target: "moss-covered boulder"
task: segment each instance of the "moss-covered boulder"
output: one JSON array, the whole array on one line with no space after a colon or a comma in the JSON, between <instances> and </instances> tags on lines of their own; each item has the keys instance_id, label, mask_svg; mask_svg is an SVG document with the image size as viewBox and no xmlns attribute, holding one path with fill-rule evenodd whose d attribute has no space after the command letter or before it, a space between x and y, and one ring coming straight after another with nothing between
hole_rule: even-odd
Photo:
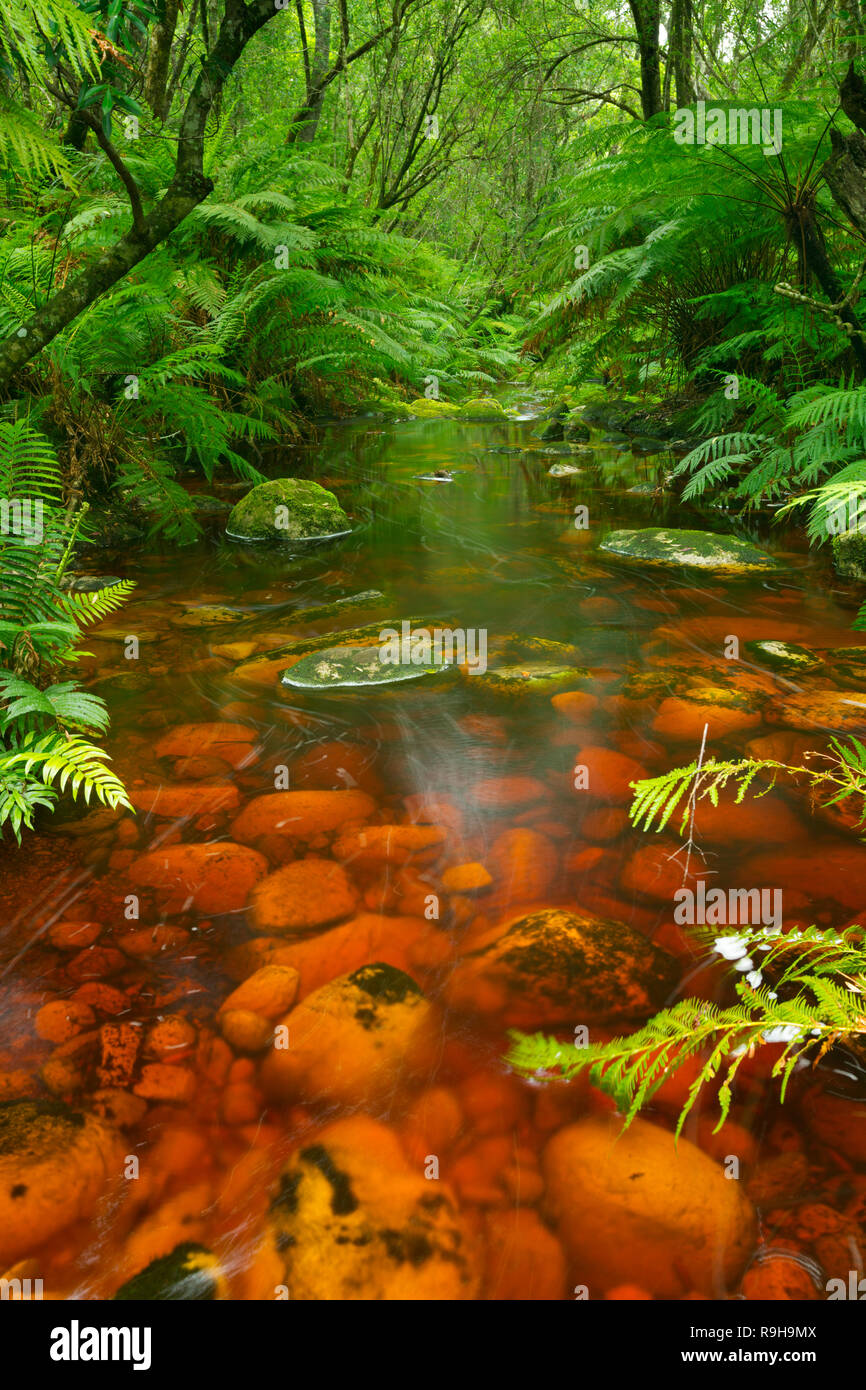
<instances>
[{"instance_id":1,"label":"moss-covered boulder","mask_svg":"<svg viewBox=\"0 0 866 1390\"><path fill-rule=\"evenodd\" d=\"M744 572L770 569L776 566L775 560L752 544L737 537L702 531L661 528L645 528L637 530L621 530L610 534L601 545L601 549L616 555L645 563Z\"/></svg>"},{"instance_id":2,"label":"moss-covered boulder","mask_svg":"<svg viewBox=\"0 0 866 1390\"><path fill-rule=\"evenodd\" d=\"M566 442L588 443L591 436L588 426L584 423L579 414L576 414L567 418L563 426L563 436Z\"/></svg>"},{"instance_id":3,"label":"moss-covered boulder","mask_svg":"<svg viewBox=\"0 0 866 1390\"><path fill-rule=\"evenodd\" d=\"M495 926L458 964L445 989L448 1005L462 1013L482 1013L500 1025L519 1027L552 1026L580 1021L586 1024L646 1019L670 997L680 975L676 960L629 925L552 908L516 920L505 928Z\"/></svg>"},{"instance_id":4,"label":"moss-covered boulder","mask_svg":"<svg viewBox=\"0 0 866 1390\"><path fill-rule=\"evenodd\" d=\"M280 478L260 484L249 491L233 508L227 522L226 533L230 538L248 541L275 541L319 539L345 534L351 529L349 519L332 493L313 481L291 478Z\"/></svg>"},{"instance_id":5,"label":"moss-covered boulder","mask_svg":"<svg viewBox=\"0 0 866 1390\"><path fill-rule=\"evenodd\" d=\"M500 421L508 418L504 409L497 400L489 398L476 398L463 403L460 407L459 412L460 418L482 421Z\"/></svg>"},{"instance_id":6,"label":"moss-covered boulder","mask_svg":"<svg viewBox=\"0 0 866 1390\"><path fill-rule=\"evenodd\" d=\"M105 1193L112 1178L120 1177L123 1144L116 1132L98 1117L74 1109L59 1101L29 1099L0 1102L0 1270L31 1252L71 1224L91 1217L99 1197Z\"/></svg>"},{"instance_id":7,"label":"moss-covered boulder","mask_svg":"<svg viewBox=\"0 0 866 1390\"><path fill-rule=\"evenodd\" d=\"M748 641L744 644L744 652L752 659L761 665L776 670L787 672L806 672L818 669L823 665L822 659L814 652L797 644L772 640Z\"/></svg>"},{"instance_id":8,"label":"moss-covered boulder","mask_svg":"<svg viewBox=\"0 0 866 1390\"><path fill-rule=\"evenodd\" d=\"M408 408L411 416L422 419L455 419L460 417L460 407L452 403L432 398L422 397L408 403Z\"/></svg>"},{"instance_id":9,"label":"moss-covered boulder","mask_svg":"<svg viewBox=\"0 0 866 1390\"><path fill-rule=\"evenodd\" d=\"M840 576L866 582L866 532L852 530L833 537L832 546L835 568Z\"/></svg>"},{"instance_id":10,"label":"moss-covered boulder","mask_svg":"<svg viewBox=\"0 0 866 1390\"><path fill-rule=\"evenodd\" d=\"M475 694L480 694L500 702L511 703L520 702L533 697L549 696L573 688L590 674L586 668L563 664L554 660L530 659L519 661L498 661L492 668L482 672L471 673L465 668L460 668Z\"/></svg>"},{"instance_id":11,"label":"moss-covered boulder","mask_svg":"<svg viewBox=\"0 0 866 1390\"><path fill-rule=\"evenodd\" d=\"M667 442L651 436L639 435L630 440L630 450L635 456L646 457L662 453L668 450Z\"/></svg>"},{"instance_id":12,"label":"moss-covered boulder","mask_svg":"<svg viewBox=\"0 0 866 1390\"><path fill-rule=\"evenodd\" d=\"M167 1255L156 1259L120 1287L113 1297L117 1301L210 1301L227 1297L225 1282L219 1262L214 1254L205 1247L191 1242L184 1242Z\"/></svg>"}]
</instances>

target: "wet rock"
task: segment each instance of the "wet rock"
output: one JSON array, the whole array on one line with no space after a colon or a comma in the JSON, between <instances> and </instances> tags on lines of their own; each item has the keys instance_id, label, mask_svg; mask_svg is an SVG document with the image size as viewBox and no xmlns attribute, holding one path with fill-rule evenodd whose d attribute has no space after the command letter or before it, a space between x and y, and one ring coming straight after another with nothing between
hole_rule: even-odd
<instances>
[{"instance_id":1,"label":"wet rock","mask_svg":"<svg viewBox=\"0 0 866 1390\"><path fill-rule=\"evenodd\" d=\"M620 1119L584 1119L558 1132L548 1143L541 1162L547 1186L545 1210L555 1224L571 1258L574 1281L587 1285L591 1299L624 1282L635 1282L659 1298L677 1298L694 1289L710 1297L723 1297L735 1288L756 1240L756 1215L738 1182L727 1180L722 1169L682 1136L676 1145L672 1134L638 1118L623 1134Z\"/></svg>"},{"instance_id":2,"label":"wet rock","mask_svg":"<svg viewBox=\"0 0 866 1390\"><path fill-rule=\"evenodd\" d=\"M506 411L497 400L490 398L478 398L467 401L459 407L459 416L463 419L483 421L499 421L507 419Z\"/></svg>"},{"instance_id":3,"label":"wet rock","mask_svg":"<svg viewBox=\"0 0 866 1390\"><path fill-rule=\"evenodd\" d=\"M473 894L482 891L490 886L493 881L491 875L481 863L474 862L455 865L444 871L441 877L442 886L449 892L463 894Z\"/></svg>"},{"instance_id":4,"label":"wet rock","mask_svg":"<svg viewBox=\"0 0 866 1390\"><path fill-rule=\"evenodd\" d=\"M631 784L645 779L648 775L647 770L635 760L615 750L602 747L586 746L575 755L575 768L586 768L585 780L587 784L584 790L576 790L575 794L614 805L629 805L634 795Z\"/></svg>"},{"instance_id":5,"label":"wet rock","mask_svg":"<svg viewBox=\"0 0 866 1390\"><path fill-rule=\"evenodd\" d=\"M40 1246L74 1222L92 1217L97 1201L112 1178L120 1176L122 1145L114 1130L98 1118L54 1101L26 1099L0 1102L0 1269Z\"/></svg>"},{"instance_id":6,"label":"wet rock","mask_svg":"<svg viewBox=\"0 0 866 1390\"><path fill-rule=\"evenodd\" d=\"M639 457L651 456L667 452L668 446L665 441L645 435L635 435L630 442L630 452Z\"/></svg>"},{"instance_id":7,"label":"wet rock","mask_svg":"<svg viewBox=\"0 0 866 1390\"><path fill-rule=\"evenodd\" d=\"M835 901L853 912L861 910L866 897L866 846L831 842L820 844L813 841L810 846L798 845L796 854L790 854L780 849L757 854L748 858L739 869L737 881L750 886L789 889L805 894L813 903L825 899Z\"/></svg>"},{"instance_id":8,"label":"wet rock","mask_svg":"<svg viewBox=\"0 0 866 1390\"><path fill-rule=\"evenodd\" d=\"M583 471L580 467L574 464L566 463L555 463L548 470L548 476L555 478L566 477L580 475Z\"/></svg>"},{"instance_id":9,"label":"wet rock","mask_svg":"<svg viewBox=\"0 0 866 1390\"><path fill-rule=\"evenodd\" d=\"M423 419L457 419L460 414L460 407L454 404L437 399L422 397L408 403L408 409L412 417Z\"/></svg>"},{"instance_id":10,"label":"wet rock","mask_svg":"<svg viewBox=\"0 0 866 1390\"><path fill-rule=\"evenodd\" d=\"M538 696L548 696L574 685L587 678L590 673L586 668L564 664L560 661L531 658L513 662L498 662L484 673L464 673L474 693L481 693L502 702L510 703Z\"/></svg>"},{"instance_id":11,"label":"wet rock","mask_svg":"<svg viewBox=\"0 0 866 1390\"><path fill-rule=\"evenodd\" d=\"M762 666L788 673L814 671L823 665L822 659L809 649L796 644L773 640L745 641L743 650L747 656Z\"/></svg>"},{"instance_id":12,"label":"wet rock","mask_svg":"<svg viewBox=\"0 0 866 1390\"><path fill-rule=\"evenodd\" d=\"M97 593L123 582L118 576L78 575L66 574L61 578L59 586L63 591L75 593Z\"/></svg>"},{"instance_id":13,"label":"wet rock","mask_svg":"<svg viewBox=\"0 0 866 1390\"><path fill-rule=\"evenodd\" d=\"M167 846L137 858L126 873L134 888L154 889L164 911L170 913L194 910L204 915L236 911L246 906L253 886L267 874L268 862L262 855L242 844L225 841L208 844L183 844Z\"/></svg>"},{"instance_id":14,"label":"wet rock","mask_svg":"<svg viewBox=\"0 0 866 1390\"><path fill-rule=\"evenodd\" d=\"M695 805L694 820L694 832L699 843L712 846L721 845L789 844L801 841L809 835L809 830L779 794L754 795L761 787L754 785L742 802L736 803L736 791L720 791L718 805L713 806L707 798L698 799Z\"/></svg>"},{"instance_id":15,"label":"wet rock","mask_svg":"<svg viewBox=\"0 0 866 1390\"><path fill-rule=\"evenodd\" d=\"M448 834L444 827L429 825L372 825L359 830L341 833L334 842L333 851L336 858L349 863L354 867L380 867L386 864L406 864L413 856L436 848L444 843Z\"/></svg>"},{"instance_id":16,"label":"wet rock","mask_svg":"<svg viewBox=\"0 0 866 1390\"><path fill-rule=\"evenodd\" d=\"M234 785L206 783L202 784L188 783L146 788L129 788L130 801L136 809L163 818L190 818L227 811L235 811L240 803L240 793Z\"/></svg>"},{"instance_id":17,"label":"wet rock","mask_svg":"<svg viewBox=\"0 0 866 1390\"><path fill-rule=\"evenodd\" d=\"M857 580L861 582L866 580L866 534L857 530L845 532L832 538L832 549L835 568L840 576Z\"/></svg>"},{"instance_id":18,"label":"wet rock","mask_svg":"<svg viewBox=\"0 0 866 1390\"><path fill-rule=\"evenodd\" d=\"M529 828L518 827L504 832L495 839L487 852L485 863L494 880L495 900L504 909L544 899L554 882L558 865L558 857L553 844L545 835Z\"/></svg>"},{"instance_id":19,"label":"wet rock","mask_svg":"<svg viewBox=\"0 0 866 1390\"><path fill-rule=\"evenodd\" d=\"M287 942L279 938L256 938L231 952L225 966L236 979L266 963L277 963L291 967L299 973L298 999L302 999L337 977L354 971L365 965L380 961L406 972L440 963L450 951L449 939L434 923L421 918L403 915L391 916L362 912L347 922L306 940Z\"/></svg>"},{"instance_id":20,"label":"wet rock","mask_svg":"<svg viewBox=\"0 0 866 1390\"><path fill-rule=\"evenodd\" d=\"M563 427L563 435L566 442L588 443L591 437L591 432L579 415L579 413L567 418Z\"/></svg>"},{"instance_id":21,"label":"wet rock","mask_svg":"<svg viewBox=\"0 0 866 1390\"><path fill-rule=\"evenodd\" d=\"M786 1250L770 1250L765 1253L750 1266L742 1280L742 1295L748 1301L817 1301L820 1296L816 1277L818 1270L813 1261Z\"/></svg>"},{"instance_id":22,"label":"wet rock","mask_svg":"<svg viewBox=\"0 0 866 1390\"><path fill-rule=\"evenodd\" d=\"M526 776L504 776L506 777L486 778L473 784L470 789L470 795L473 801L484 810L496 812L505 809L514 809L526 807L548 796L548 790L544 783L534 777Z\"/></svg>"},{"instance_id":23,"label":"wet rock","mask_svg":"<svg viewBox=\"0 0 866 1390\"><path fill-rule=\"evenodd\" d=\"M318 690L392 685L433 676L440 676L452 668L450 660L434 661L382 661L383 647L332 646L305 656L281 674L281 684L294 688Z\"/></svg>"},{"instance_id":24,"label":"wet rock","mask_svg":"<svg viewBox=\"0 0 866 1390\"><path fill-rule=\"evenodd\" d=\"M685 697L671 696L663 700L659 707L652 725L653 732L662 739L694 743L696 752L700 747L706 725L708 740L723 739L733 734L758 727L763 720L750 695L723 687L708 687L692 688Z\"/></svg>"},{"instance_id":25,"label":"wet rock","mask_svg":"<svg viewBox=\"0 0 866 1390\"><path fill-rule=\"evenodd\" d=\"M281 541L305 539L323 539L345 534L351 529L349 520L333 494L314 482L295 478L281 478L260 484L251 489L233 508L227 522L226 533L230 538L248 541Z\"/></svg>"},{"instance_id":26,"label":"wet rock","mask_svg":"<svg viewBox=\"0 0 866 1390\"><path fill-rule=\"evenodd\" d=\"M155 1259L144 1269L123 1284L113 1296L114 1301L210 1301L227 1297L227 1288L220 1264L216 1256L204 1246L191 1242L183 1242L170 1253Z\"/></svg>"},{"instance_id":27,"label":"wet rock","mask_svg":"<svg viewBox=\"0 0 866 1390\"><path fill-rule=\"evenodd\" d=\"M254 972L227 997L221 1007L221 1011L238 1010L248 1010L270 1020L275 1019L290 1009L296 998L299 982L299 974L294 968L277 964L264 966Z\"/></svg>"},{"instance_id":28,"label":"wet rock","mask_svg":"<svg viewBox=\"0 0 866 1390\"><path fill-rule=\"evenodd\" d=\"M291 618L292 623L306 625L339 615L347 607L356 606L360 607L375 606L386 601L386 596L382 591L370 589L339 598L330 603L293 611Z\"/></svg>"},{"instance_id":29,"label":"wet rock","mask_svg":"<svg viewBox=\"0 0 866 1390\"><path fill-rule=\"evenodd\" d=\"M667 839L657 840L641 845L624 864L620 876L620 884L626 896L637 895L668 904L673 908L676 891L685 886L694 889L696 878L695 870L703 867L703 860L699 853L693 852L690 858L690 869L688 881L684 883L684 871L686 863L686 854L683 843Z\"/></svg>"},{"instance_id":30,"label":"wet rock","mask_svg":"<svg viewBox=\"0 0 866 1390\"><path fill-rule=\"evenodd\" d=\"M308 996L278 1023L288 1030L288 1048L276 1047L261 1065L260 1078L265 1091L272 1096L323 1098L350 1106L379 1106L411 1077L421 1075L433 1062L439 1042L439 1017L409 974L379 961L332 980Z\"/></svg>"},{"instance_id":31,"label":"wet rock","mask_svg":"<svg viewBox=\"0 0 866 1390\"><path fill-rule=\"evenodd\" d=\"M242 620L246 615L243 611L215 605L202 605L188 608L182 613L171 618L172 626L193 629L213 627L236 622Z\"/></svg>"},{"instance_id":32,"label":"wet rock","mask_svg":"<svg viewBox=\"0 0 866 1390\"><path fill-rule=\"evenodd\" d=\"M772 712L775 721L788 728L805 731L824 729L833 732L854 732L866 730L866 692L859 691L816 690L793 695L773 706Z\"/></svg>"},{"instance_id":33,"label":"wet rock","mask_svg":"<svg viewBox=\"0 0 866 1390\"><path fill-rule=\"evenodd\" d=\"M250 899L250 915L255 929L260 932L273 934L314 930L337 922L351 915L357 904L357 892L342 866L332 861L318 858L308 858L294 861L266 877L253 887Z\"/></svg>"},{"instance_id":34,"label":"wet rock","mask_svg":"<svg viewBox=\"0 0 866 1390\"><path fill-rule=\"evenodd\" d=\"M803 1112L810 1131L819 1142L857 1163L866 1163L866 1105L862 1100L840 1095L817 1092L806 1097L803 1103Z\"/></svg>"},{"instance_id":35,"label":"wet rock","mask_svg":"<svg viewBox=\"0 0 866 1390\"><path fill-rule=\"evenodd\" d=\"M451 1191L444 1183L427 1181L419 1169L410 1167L391 1130L359 1115L330 1126L290 1159L283 1170L269 1210L266 1249L273 1284L285 1283L291 1300L322 1301L367 1300L375 1301L468 1300L479 1296L481 1264L469 1228L464 1224Z\"/></svg>"},{"instance_id":36,"label":"wet rock","mask_svg":"<svg viewBox=\"0 0 866 1390\"><path fill-rule=\"evenodd\" d=\"M446 986L446 996L452 1008L498 1018L506 1026L527 1027L642 1019L656 1011L668 998L680 974L675 960L627 925L552 908L521 918L504 928L494 928L471 953L461 958Z\"/></svg>"},{"instance_id":37,"label":"wet rock","mask_svg":"<svg viewBox=\"0 0 866 1390\"><path fill-rule=\"evenodd\" d=\"M644 563L750 572L775 567L776 563L772 558L748 542L735 537L700 531L659 528L647 528L640 530L621 530L610 534L601 545L602 550Z\"/></svg>"},{"instance_id":38,"label":"wet rock","mask_svg":"<svg viewBox=\"0 0 866 1390\"><path fill-rule=\"evenodd\" d=\"M335 831L348 822L366 820L375 810L375 803L369 795L356 789L334 791L312 790L275 792L254 798L246 805L232 825L232 836L241 844L248 845L265 836L281 836L288 840L309 839Z\"/></svg>"},{"instance_id":39,"label":"wet rock","mask_svg":"<svg viewBox=\"0 0 866 1390\"><path fill-rule=\"evenodd\" d=\"M503 1212L490 1211L485 1220L486 1265L485 1280L485 1299L498 1301L558 1301L565 1298L567 1274L565 1254L559 1241L533 1210L516 1204L514 1209ZM519 1200L525 1201L525 1194L521 1193Z\"/></svg>"}]
</instances>

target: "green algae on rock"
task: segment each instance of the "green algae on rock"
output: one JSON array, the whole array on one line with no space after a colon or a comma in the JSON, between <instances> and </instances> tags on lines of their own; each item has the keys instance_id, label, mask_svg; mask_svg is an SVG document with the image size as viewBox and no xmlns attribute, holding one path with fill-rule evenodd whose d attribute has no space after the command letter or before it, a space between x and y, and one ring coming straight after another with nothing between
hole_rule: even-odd
<instances>
[{"instance_id":1,"label":"green algae on rock","mask_svg":"<svg viewBox=\"0 0 866 1390\"><path fill-rule=\"evenodd\" d=\"M587 678L589 671L584 667L566 666L550 660L531 659L527 661L516 661L498 664L482 673L462 671L474 690L506 702L520 701L532 696L548 696L571 688L578 682Z\"/></svg>"},{"instance_id":2,"label":"green algae on rock","mask_svg":"<svg viewBox=\"0 0 866 1390\"><path fill-rule=\"evenodd\" d=\"M780 671L793 672L799 671L803 672L815 670L823 665L822 660L813 651L797 644L773 640L747 641L744 645L744 652L763 665Z\"/></svg>"},{"instance_id":3,"label":"green algae on rock","mask_svg":"<svg viewBox=\"0 0 866 1390\"><path fill-rule=\"evenodd\" d=\"M601 544L600 549L622 557L647 563L743 572L775 568L777 563L773 558L750 543L737 537L693 530L660 528L645 528L637 530L621 530L611 533Z\"/></svg>"},{"instance_id":4,"label":"green algae on rock","mask_svg":"<svg viewBox=\"0 0 866 1390\"><path fill-rule=\"evenodd\" d=\"M279 478L257 485L234 506L226 524L226 533L230 538L247 541L276 541L325 539L347 534L351 529L349 520L333 494L313 481L294 478Z\"/></svg>"},{"instance_id":5,"label":"green algae on rock","mask_svg":"<svg viewBox=\"0 0 866 1390\"><path fill-rule=\"evenodd\" d=\"M481 421L497 421L506 420L508 417L502 405L496 400L488 398L480 398L467 401L459 407L459 418Z\"/></svg>"},{"instance_id":6,"label":"green algae on rock","mask_svg":"<svg viewBox=\"0 0 866 1390\"><path fill-rule=\"evenodd\" d=\"M408 409L412 417L423 419L458 419L460 414L460 407L452 403L433 398L422 397L408 403Z\"/></svg>"},{"instance_id":7,"label":"green algae on rock","mask_svg":"<svg viewBox=\"0 0 866 1390\"><path fill-rule=\"evenodd\" d=\"M338 645L323 648L304 657L292 667L285 670L280 678L282 685L300 689L335 689L391 685L438 675L452 668L452 663L444 660L441 664L382 660L382 648L375 646Z\"/></svg>"},{"instance_id":8,"label":"green algae on rock","mask_svg":"<svg viewBox=\"0 0 866 1390\"><path fill-rule=\"evenodd\" d=\"M584 471L580 467L574 464L560 462L552 465L548 470L548 476L555 478L566 477L579 475Z\"/></svg>"},{"instance_id":9,"label":"green algae on rock","mask_svg":"<svg viewBox=\"0 0 866 1390\"><path fill-rule=\"evenodd\" d=\"M838 574L843 577L866 581L866 532L851 530L832 537L832 549L835 567Z\"/></svg>"},{"instance_id":10,"label":"green algae on rock","mask_svg":"<svg viewBox=\"0 0 866 1390\"><path fill-rule=\"evenodd\" d=\"M504 929L495 926L473 951L462 958L446 985L447 1004L461 1012L490 1014L504 1025L518 1027L553 1026L574 1021L607 1024L650 1017L670 996L680 975L677 961L629 925L552 908L515 920Z\"/></svg>"},{"instance_id":11,"label":"green algae on rock","mask_svg":"<svg viewBox=\"0 0 866 1390\"><path fill-rule=\"evenodd\" d=\"M226 1287L219 1262L214 1254L204 1246L191 1242L184 1242L168 1254L154 1259L142 1270L124 1283L113 1296L114 1301L210 1301L226 1297Z\"/></svg>"}]
</instances>

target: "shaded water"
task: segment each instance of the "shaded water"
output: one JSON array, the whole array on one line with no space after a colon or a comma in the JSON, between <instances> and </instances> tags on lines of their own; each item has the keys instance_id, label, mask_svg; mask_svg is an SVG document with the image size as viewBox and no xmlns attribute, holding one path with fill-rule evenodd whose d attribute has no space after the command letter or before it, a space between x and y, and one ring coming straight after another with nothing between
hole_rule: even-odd
<instances>
[{"instance_id":1,"label":"shaded water","mask_svg":"<svg viewBox=\"0 0 866 1390\"><path fill-rule=\"evenodd\" d=\"M223 511L194 548L162 554L100 554L87 569L134 578L139 586L129 606L94 630L82 668L109 702L113 762L132 792L193 782L215 790L187 816L92 817L79 825L49 824L19 852L6 851L0 876L1 1096L50 1093L125 1120L126 1153L139 1160L138 1175L107 1179L99 1212L26 1254L53 1297L101 1297L183 1239L202 1242L224 1261L230 1298L274 1297L254 1258L275 1176L285 1156L341 1109L313 1095L268 1105L254 1059L217 1044L216 1010L240 978L236 948L255 934L246 912L184 911L141 892L141 919L129 918L130 866L153 846L226 839L237 808L219 809L219 789L237 786L242 804L287 783L292 789L361 787L377 801L373 821L444 823L447 840L400 865L347 863L361 914L395 919L377 956L408 968L440 1009L439 1043L425 1071L367 1108L391 1125L418 1174L432 1151L461 1205L482 1272L474 1297L569 1298L582 1270L559 1249L557 1226L544 1206L539 1157L553 1133L576 1118L612 1108L586 1085L534 1087L506 1071L504 1021L443 993L455 959L498 924L553 905L629 924L679 959L685 993L725 999L725 983L674 924L672 892L682 877L670 835L652 861L633 856L655 840L628 827L625 795L600 781L575 791L573 774L583 748L616 750L649 775L694 759L701 735L681 709L656 730L661 703L697 684L741 696L754 718L710 744L712 754L736 753L781 728L777 707L794 689L864 688L838 658L809 677L779 677L725 657L726 639L780 638L823 650L859 644L849 625L858 600L798 538L782 533L757 537L786 563L769 577L731 580L636 569L597 549L606 532L624 526L701 524L668 493L629 490L658 479L657 469L595 443L598 465L564 480L547 476L560 452L544 453L532 419L499 424L354 422L327 427L320 443L271 462L268 473L300 473L333 488L356 525L351 537L306 552L234 545L222 539ZM775 1276L794 1298L859 1265L865 1158L860 1084L839 1061L798 1077L781 1110L761 1058L743 1067L729 1128L714 1137L712 1097L699 1103L684 1132L721 1163L734 1154L759 1211L761 1249L787 1253ZM303 693L237 670L249 659L301 637L412 617L486 632L492 668L508 639L540 638L572 644L589 674L572 684L591 698L567 713L543 694L503 703L477 675L371 692ZM776 791L739 832L735 814L695 828L713 885L782 887L786 922L845 924L857 915L861 850L845 828L816 819L802 792ZM202 752L191 764L155 755L154 742L177 724L230 721L254 729L253 756L232 772ZM94 1016L72 1039L39 1038L34 1020L46 1001L83 998ZM105 1042L105 1025L134 1024L145 1044L126 1070ZM845 849L841 869L801 882L804 846ZM597 1298L621 1284L671 1296L624 1256L621 1271L589 1290ZM330 923L302 938L323 943L317 978L327 979L362 962L334 957ZM491 882L470 892L443 888L443 873L465 863L483 865ZM387 595L307 623L295 613L369 589ZM671 1129L688 1083L669 1084L647 1117ZM57 923L96 923L83 952L57 947ZM190 608L207 603L235 610L226 620L193 627L178 622ZM826 746L827 731L816 727L773 757ZM748 877L750 857L769 845L775 856L760 883ZM569 1045L584 1018L578 991L572 1020L551 1019ZM165 1048L151 1041L156 1023L185 1021ZM329 858L331 837L310 836L301 852ZM292 856L272 841L260 845L274 869ZM453 470L453 483L419 482L436 468ZM640 690L629 678L653 671L663 679ZM139 636L138 658L124 657L124 637ZM182 1077L175 1095L165 1081L167 1065ZM588 507L588 530L574 524L580 506ZM519 661L538 658L518 641Z\"/></svg>"}]
</instances>

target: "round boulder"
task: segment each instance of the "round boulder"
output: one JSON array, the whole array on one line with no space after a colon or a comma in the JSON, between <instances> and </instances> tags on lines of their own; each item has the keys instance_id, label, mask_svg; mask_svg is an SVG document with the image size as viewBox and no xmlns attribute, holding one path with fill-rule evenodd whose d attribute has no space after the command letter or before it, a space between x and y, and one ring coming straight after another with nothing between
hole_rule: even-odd
<instances>
[{"instance_id":1,"label":"round boulder","mask_svg":"<svg viewBox=\"0 0 866 1390\"><path fill-rule=\"evenodd\" d=\"M313 481L291 478L280 478L255 486L233 508L227 521L226 533L230 538L247 541L278 541L328 538L348 533L351 528L348 518L332 493Z\"/></svg>"}]
</instances>

